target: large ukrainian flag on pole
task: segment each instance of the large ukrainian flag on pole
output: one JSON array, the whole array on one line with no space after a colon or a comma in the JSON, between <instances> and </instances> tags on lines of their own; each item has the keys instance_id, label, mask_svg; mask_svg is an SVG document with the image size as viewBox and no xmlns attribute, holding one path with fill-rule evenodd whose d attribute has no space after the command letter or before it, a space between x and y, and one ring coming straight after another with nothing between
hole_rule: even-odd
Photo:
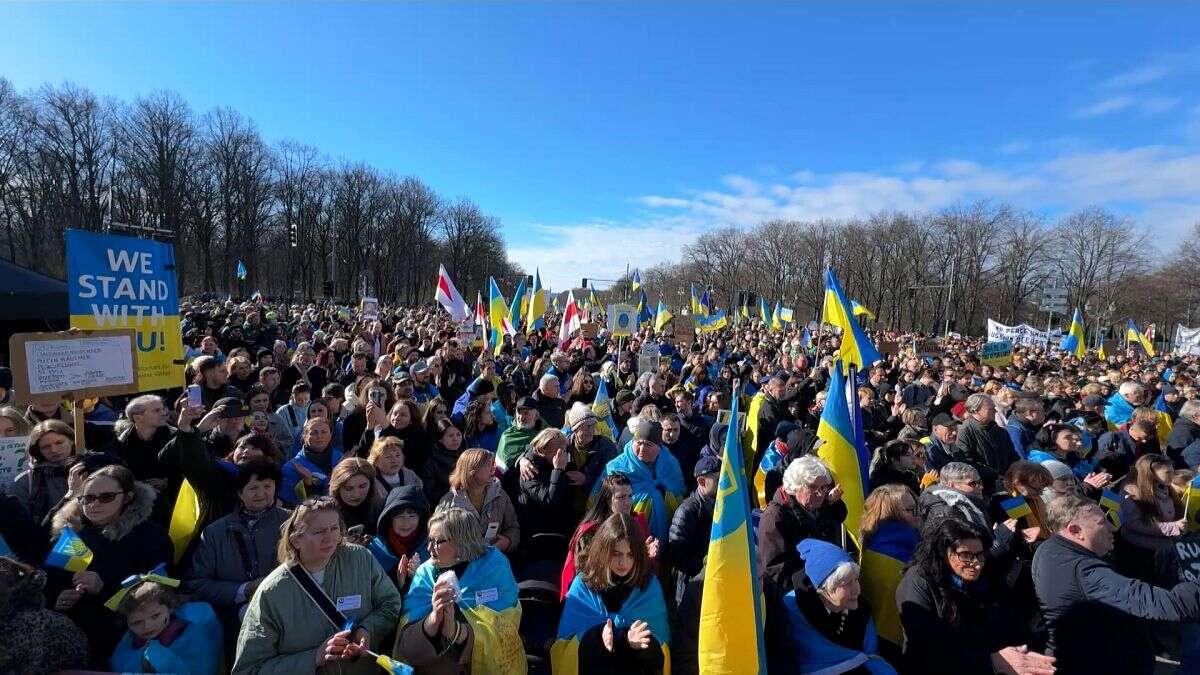
<instances>
[{"instance_id":1,"label":"large ukrainian flag on pole","mask_svg":"<svg viewBox=\"0 0 1200 675\"><path fill-rule=\"evenodd\" d=\"M525 323L526 329L531 331L540 329L544 327L544 321L543 316L546 311L546 295L543 289L540 279L540 270L535 270L534 281L530 298L528 304L528 313L525 319Z\"/></svg>"},{"instance_id":2,"label":"large ukrainian flag on pole","mask_svg":"<svg viewBox=\"0 0 1200 675\"><path fill-rule=\"evenodd\" d=\"M841 330L839 350L836 357L842 362L841 367L847 369L852 365L857 367L859 371L867 369L876 361L882 360L882 356L865 334L854 317L851 304L841 287L831 267L827 267L825 278L825 294L822 315L822 320Z\"/></svg>"},{"instance_id":3,"label":"large ukrainian flag on pole","mask_svg":"<svg viewBox=\"0 0 1200 675\"><path fill-rule=\"evenodd\" d=\"M1135 343L1140 345L1148 357L1155 357L1155 351L1153 345L1146 335L1140 331L1132 319L1129 319L1127 326L1127 341L1130 345Z\"/></svg>"},{"instance_id":4,"label":"large ukrainian flag on pole","mask_svg":"<svg viewBox=\"0 0 1200 675\"><path fill-rule=\"evenodd\" d=\"M750 505L737 422L729 425L723 455L705 572L698 643L699 672L708 675L749 675L766 673L763 600L758 578L750 520ZM738 397L734 396L731 405L731 420L738 420Z\"/></svg>"},{"instance_id":5,"label":"large ukrainian flag on pole","mask_svg":"<svg viewBox=\"0 0 1200 675\"><path fill-rule=\"evenodd\" d=\"M498 356L503 343L503 337L505 333L504 326L505 319L509 319L509 308L494 278L489 276L489 320L494 350L494 355Z\"/></svg>"},{"instance_id":6,"label":"large ukrainian flag on pole","mask_svg":"<svg viewBox=\"0 0 1200 675\"><path fill-rule=\"evenodd\" d=\"M1076 308L1073 316L1068 334L1061 340L1059 348L1071 353L1077 358L1082 359L1085 354L1086 348L1082 314L1080 310Z\"/></svg>"},{"instance_id":7,"label":"large ukrainian flag on pole","mask_svg":"<svg viewBox=\"0 0 1200 675\"><path fill-rule=\"evenodd\" d=\"M858 403L854 382L843 373L843 363L838 363L830 381L825 405L816 434L823 442L816 453L829 467L836 483L842 487L843 499L848 511L844 525L848 533L860 547L859 534L868 482L867 473L869 459L864 444L858 441L854 418L858 416Z\"/></svg>"}]
</instances>

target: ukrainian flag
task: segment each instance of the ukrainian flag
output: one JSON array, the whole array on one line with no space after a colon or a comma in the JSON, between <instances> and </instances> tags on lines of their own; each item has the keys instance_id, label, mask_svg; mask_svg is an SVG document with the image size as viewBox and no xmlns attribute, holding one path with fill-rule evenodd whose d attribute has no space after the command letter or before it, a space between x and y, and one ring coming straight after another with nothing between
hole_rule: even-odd
<instances>
[{"instance_id":1,"label":"ukrainian flag","mask_svg":"<svg viewBox=\"0 0 1200 675\"><path fill-rule=\"evenodd\" d=\"M777 301L772 312L771 321L771 328L773 331L782 330L783 326L780 314L781 310L781 303Z\"/></svg>"},{"instance_id":2,"label":"ukrainian flag","mask_svg":"<svg viewBox=\"0 0 1200 675\"><path fill-rule=\"evenodd\" d=\"M513 328L518 331L520 330L522 319L528 306L528 300L526 296L526 286L525 277L522 276L514 295L509 312Z\"/></svg>"},{"instance_id":3,"label":"ukrainian flag","mask_svg":"<svg viewBox=\"0 0 1200 675\"><path fill-rule=\"evenodd\" d=\"M1106 512L1115 527L1119 529L1122 524L1120 516L1120 507L1125 497L1109 490L1103 490L1099 502L1101 506ZM1197 483L1193 482L1192 486L1189 487L1189 491L1195 487Z\"/></svg>"},{"instance_id":4,"label":"ukrainian flag","mask_svg":"<svg viewBox=\"0 0 1200 675\"><path fill-rule=\"evenodd\" d=\"M696 328L702 332L709 332L719 330L727 326L728 324L727 316L725 312L719 310L710 315L697 316L695 320Z\"/></svg>"},{"instance_id":5,"label":"ukrainian flag","mask_svg":"<svg viewBox=\"0 0 1200 675\"><path fill-rule=\"evenodd\" d=\"M903 645L903 632L895 599L895 594L901 580L905 566L912 560L919 537L918 530L908 525L895 520L882 522L866 542L861 557L860 581L863 594L870 606L878 635L899 647Z\"/></svg>"},{"instance_id":6,"label":"ukrainian flag","mask_svg":"<svg viewBox=\"0 0 1200 675\"><path fill-rule=\"evenodd\" d=\"M750 503L737 422L739 402L734 396L731 405L731 423L727 431L705 570L698 642L699 672L707 674L745 675L766 673L763 596L759 585L750 520Z\"/></svg>"},{"instance_id":7,"label":"ukrainian flag","mask_svg":"<svg viewBox=\"0 0 1200 675\"><path fill-rule=\"evenodd\" d=\"M631 279L632 288L631 289L634 293L638 292L642 285L639 269L634 269Z\"/></svg>"},{"instance_id":8,"label":"ukrainian flag","mask_svg":"<svg viewBox=\"0 0 1200 675\"><path fill-rule=\"evenodd\" d=\"M185 479L181 485L173 508L169 525L169 535L174 548L174 562L178 564L198 531L201 512L201 507L198 495L189 481ZM297 484L302 486L303 482Z\"/></svg>"},{"instance_id":9,"label":"ukrainian flag","mask_svg":"<svg viewBox=\"0 0 1200 675\"><path fill-rule=\"evenodd\" d=\"M869 458L864 444L858 442L855 419L859 417L858 400L853 381L846 377L843 370L843 364L839 363L829 384L826 402L816 434L823 442L818 449L818 455L829 467L836 483L842 487L843 493L842 499L849 511L844 525L848 533L858 542L865 499L869 483L867 473Z\"/></svg>"},{"instance_id":10,"label":"ukrainian flag","mask_svg":"<svg viewBox=\"0 0 1200 675\"><path fill-rule=\"evenodd\" d=\"M876 320L876 315L868 309L855 300L851 300L852 310L852 314L855 316L863 316L872 321Z\"/></svg>"},{"instance_id":11,"label":"ukrainian flag","mask_svg":"<svg viewBox=\"0 0 1200 675\"><path fill-rule=\"evenodd\" d=\"M593 287L589 284L589 291L588 302L592 307L594 312L598 313L602 311L603 307Z\"/></svg>"},{"instance_id":12,"label":"ukrainian flag","mask_svg":"<svg viewBox=\"0 0 1200 675\"><path fill-rule=\"evenodd\" d=\"M605 378L597 378L598 382L596 394L594 401L591 407L592 411L597 417L596 433L607 437L614 442L618 439L615 432L617 428L615 421L612 415L612 404Z\"/></svg>"},{"instance_id":13,"label":"ukrainian flag","mask_svg":"<svg viewBox=\"0 0 1200 675\"><path fill-rule=\"evenodd\" d=\"M1060 349L1070 352L1077 358L1082 359L1086 350L1086 346L1082 315L1080 310L1075 308L1069 331L1067 335L1063 338L1059 345Z\"/></svg>"},{"instance_id":14,"label":"ukrainian flag","mask_svg":"<svg viewBox=\"0 0 1200 675\"><path fill-rule=\"evenodd\" d=\"M1190 531L1196 531L1200 530L1200 476L1197 476L1189 485L1185 503L1186 528Z\"/></svg>"},{"instance_id":15,"label":"ukrainian flag","mask_svg":"<svg viewBox=\"0 0 1200 675\"><path fill-rule=\"evenodd\" d=\"M504 324L506 320L510 320L508 305L497 284L493 277L489 277L489 321L491 329L492 341L494 348L494 355L499 356L505 332Z\"/></svg>"},{"instance_id":16,"label":"ukrainian flag","mask_svg":"<svg viewBox=\"0 0 1200 675\"><path fill-rule=\"evenodd\" d=\"M654 321L654 327L656 332L661 332L674 316L660 298L658 303Z\"/></svg>"},{"instance_id":17,"label":"ukrainian flag","mask_svg":"<svg viewBox=\"0 0 1200 675\"><path fill-rule=\"evenodd\" d=\"M1008 499L1002 500L1000 504L1010 519L1019 519L1032 514L1032 510L1024 496L1015 496Z\"/></svg>"},{"instance_id":18,"label":"ukrainian flag","mask_svg":"<svg viewBox=\"0 0 1200 675\"><path fill-rule=\"evenodd\" d=\"M528 304L528 309L525 321L527 330L537 330L544 327L544 321L543 316L546 311L546 297L540 279L540 270L535 269L535 273L532 291Z\"/></svg>"},{"instance_id":19,"label":"ukrainian flag","mask_svg":"<svg viewBox=\"0 0 1200 675\"><path fill-rule=\"evenodd\" d=\"M712 298L708 289L706 288L703 292L701 298L701 305L703 308L705 313L712 313L715 309L715 307Z\"/></svg>"},{"instance_id":20,"label":"ukrainian flag","mask_svg":"<svg viewBox=\"0 0 1200 675\"><path fill-rule=\"evenodd\" d=\"M1097 357L1102 361L1107 358L1103 344L1101 344L1097 352Z\"/></svg>"},{"instance_id":21,"label":"ukrainian flag","mask_svg":"<svg viewBox=\"0 0 1200 675\"><path fill-rule=\"evenodd\" d=\"M852 307L841 288L831 267L826 269L825 282L825 293L822 320L841 330L839 350L837 356L847 370L852 364L862 371L870 367L872 363L883 358L862 330L852 313Z\"/></svg>"},{"instance_id":22,"label":"ukrainian flag","mask_svg":"<svg viewBox=\"0 0 1200 675\"><path fill-rule=\"evenodd\" d=\"M782 322L791 323L794 321L794 312L792 308L785 307L781 307L779 316Z\"/></svg>"},{"instance_id":23,"label":"ukrainian flag","mask_svg":"<svg viewBox=\"0 0 1200 675\"><path fill-rule=\"evenodd\" d=\"M705 309L701 304L700 299L697 295L693 284L689 284L690 311L693 316L699 317L707 313Z\"/></svg>"},{"instance_id":24,"label":"ukrainian flag","mask_svg":"<svg viewBox=\"0 0 1200 675\"><path fill-rule=\"evenodd\" d=\"M760 317L763 323L764 327L771 327L771 317L770 310L765 299L760 296L759 301L759 309Z\"/></svg>"},{"instance_id":25,"label":"ukrainian flag","mask_svg":"<svg viewBox=\"0 0 1200 675\"><path fill-rule=\"evenodd\" d=\"M58 539L50 551L45 562L46 565L74 572L85 571L93 559L93 553L73 529L69 527L64 527Z\"/></svg>"},{"instance_id":26,"label":"ukrainian flag","mask_svg":"<svg viewBox=\"0 0 1200 675\"><path fill-rule=\"evenodd\" d=\"M650 324L654 321L655 315L650 309L648 305L648 299L644 289L639 290L638 311L638 315L637 319L639 328L644 327Z\"/></svg>"},{"instance_id":27,"label":"ukrainian flag","mask_svg":"<svg viewBox=\"0 0 1200 675\"><path fill-rule=\"evenodd\" d=\"M1155 357L1155 351L1152 343L1137 327L1133 320L1129 318L1127 326L1127 333L1126 337L1129 344L1139 344L1145 352L1148 357Z\"/></svg>"},{"instance_id":28,"label":"ukrainian flag","mask_svg":"<svg viewBox=\"0 0 1200 675\"><path fill-rule=\"evenodd\" d=\"M740 314L742 318L749 319L750 317L749 304L743 304L740 309Z\"/></svg>"}]
</instances>

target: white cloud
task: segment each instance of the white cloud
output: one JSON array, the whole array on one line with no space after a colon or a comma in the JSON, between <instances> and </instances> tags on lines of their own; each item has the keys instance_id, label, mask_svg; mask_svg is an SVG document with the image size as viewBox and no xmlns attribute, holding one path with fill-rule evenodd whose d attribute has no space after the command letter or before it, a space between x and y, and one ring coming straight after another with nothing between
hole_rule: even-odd
<instances>
[{"instance_id":1,"label":"white cloud","mask_svg":"<svg viewBox=\"0 0 1200 675\"><path fill-rule=\"evenodd\" d=\"M1118 112L1132 107L1136 101L1133 96L1118 96L1105 99L1083 108L1077 111L1077 116L1083 118L1092 118Z\"/></svg>"},{"instance_id":2,"label":"white cloud","mask_svg":"<svg viewBox=\"0 0 1200 675\"><path fill-rule=\"evenodd\" d=\"M577 285L581 276L616 278L625 272L625 265L641 268L680 258L683 247L705 232L723 226L750 227L770 219L814 220L865 217L880 211L930 212L981 199L1004 201L1021 208L1053 213L1099 204L1130 215L1153 234L1156 242L1166 250L1200 219L1200 148L1149 146L1097 149L1072 143L1044 144L1057 150L1050 159L1013 165L990 165L958 158L922 162L919 171L908 165L887 170L819 173L808 170L793 171L783 180L757 180L737 173L715 178L722 188L686 191L678 196L649 196L635 200L647 210L624 222L536 226L529 243L509 248L511 257L530 271L539 266L544 280L557 290ZM1200 106L1193 112L1200 132Z\"/></svg>"},{"instance_id":3,"label":"white cloud","mask_svg":"<svg viewBox=\"0 0 1200 675\"><path fill-rule=\"evenodd\" d=\"M1103 86L1114 88L1136 87L1160 80L1168 76L1171 71L1169 67L1163 64L1155 64L1135 68L1118 74L1104 81Z\"/></svg>"},{"instance_id":4,"label":"white cloud","mask_svg":"<svg viewBox=\"0 0 1200 675\"><path fill-rule=\"evenodd\" d=\"M1141 102L1139 106L1140 110L1147 114L1155 114L1165 112L1171 110L1179 103L1179 99L1171 97L1151 97Z\"/></svg>"},{"instance_id":5,"label":"white cloud","mask_svg":"<svg viewBox=\"0 0 1200 675\"><path fill-rule=\"evenodd\" d=\"M1024 139L1015 139L1001 145L998 149L1001 154L1008 155L1013 155L1022 154L1030 151L1033 147L1032 143Z\"/></svg>"}]
</instances>

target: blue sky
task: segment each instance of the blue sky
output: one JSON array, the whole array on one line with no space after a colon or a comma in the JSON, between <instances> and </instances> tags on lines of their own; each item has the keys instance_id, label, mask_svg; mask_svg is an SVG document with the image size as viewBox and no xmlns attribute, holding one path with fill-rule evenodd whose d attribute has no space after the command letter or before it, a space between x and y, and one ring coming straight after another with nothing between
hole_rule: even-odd
<instances>
[{"instance_id":1,"label":"blue sky","mask_svg":"<svg viewBox=\"0 0 1200 675\"><path fill-rule=\"evenodd\" d=\"M1005 201L1049 216L1094 202L1114 207L1170 242L1200 219L1200 54L1195 40L1200 4L752 4L315 4L0 4L0 73L22 90L65 79L124 100L162 88L178 91L199 113L224 104L255 119L267 140L295 139L315 146L332 156L420 177L448 197L468 196L502 220L514 259L562 289L582 276L613 277L626 267L678 259L680 246L711 227L748 226L770 217L850 217L887 209L937 209L981 198Z\"/></svg>"}]
</instances>

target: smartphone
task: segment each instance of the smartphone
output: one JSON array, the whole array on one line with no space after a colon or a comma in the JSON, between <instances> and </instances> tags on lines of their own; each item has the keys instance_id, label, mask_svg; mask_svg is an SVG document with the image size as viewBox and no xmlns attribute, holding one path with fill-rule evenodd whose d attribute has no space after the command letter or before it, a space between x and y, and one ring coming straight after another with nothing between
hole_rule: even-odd
<instances>
[{"instance_id":1,"label":"smartphone","mask_svg":"<svg viewBox=\"0 0 1200 675\"><path fill-rule=\"evenodd\" d=\"M200 385L194 384L187 387L187 403L188 407L199 407L203 405L202 400L202 391Z\"/></svg>"},{"instance_id":2,"label":"smartphone","mask_svg":"<svg viewBox=\"0 0 1200 675\"><path fill-rule=\"evenodd\" d=\"M379 388L372 388L369 392L369 399L376 407L383 407L386 399L386 391Z\"/></svg>"}]
</instances>

